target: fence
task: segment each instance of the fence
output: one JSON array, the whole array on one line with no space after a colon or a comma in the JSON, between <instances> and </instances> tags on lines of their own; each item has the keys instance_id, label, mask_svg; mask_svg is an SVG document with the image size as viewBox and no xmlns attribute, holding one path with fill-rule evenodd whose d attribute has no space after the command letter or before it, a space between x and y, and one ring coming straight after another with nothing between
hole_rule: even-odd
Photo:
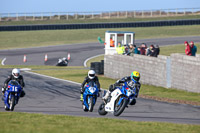
<instances>
[{"instance_id":1,"label":"fence","mask_svg":"<svg viewBox=\"0 0 200 133\"><path fill-rule=\"evenodd\" d=\"M200 15L200 8L180 8L176 9L170 9L150 10L140 10L128 11L124 11L96 12L51 12L31 13L0 13L0 21L29 21L42 20L40 21L47 20L71 20L76 19L74 20L81 19L104 19L123 18L134 18L153 17L164 17L175 16L194 15Z\"/></svg>"}]
</instances>

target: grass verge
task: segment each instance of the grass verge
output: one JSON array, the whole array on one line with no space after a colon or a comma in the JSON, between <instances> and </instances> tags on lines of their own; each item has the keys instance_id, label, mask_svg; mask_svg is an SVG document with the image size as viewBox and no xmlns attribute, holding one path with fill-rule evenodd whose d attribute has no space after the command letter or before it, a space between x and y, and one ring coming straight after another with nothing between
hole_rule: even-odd
<instances>
[{"instance_id":1,"label":"grass verge","mask_svg":"<svg viewBox=\"0 0 200 133\"><path fill-rule=\"evenodd\" d=\"M136 34L136 39L158 38L174 37L181 36L200 36L200 31L199 33L200 25L193 25L191 26L175 26L159 27L155 27L133 28L126 28L104 29L92 29L70 30L53 30L31 31L20 31L4 32L0 32L0 49L22 48L41 46L46 46L64 44L72 44L93 42L97 42L97 36L101 36L104 41L104 39L105 31L109 30L120 31L134 31Z\"/></svg>"},{"instance_id":2,"label":"grass verge","mask_svg":"<svg viewBox=\"0 0 200 133\"><path fill-rule=\"evenodd\" d=\"M30 133L34 132L41 133L58 133L62 132L69 133L86 133L91 132L100 133L104 132L104 133L108 132L123 133L121 132L127 133L132 132L136 133L147 132L151 133L160 132L176 132L187 133L191 132L194 133L198 133L200 129L200 125L179 124L156 122L136 122L132 121L115 119L101 118L94 118L80 117L61 115L55 115L33 114L26 113L4 112L0 112L0 120L7 124L1 124L1 128L0 133Z\"/></svg>"}]
</instances>

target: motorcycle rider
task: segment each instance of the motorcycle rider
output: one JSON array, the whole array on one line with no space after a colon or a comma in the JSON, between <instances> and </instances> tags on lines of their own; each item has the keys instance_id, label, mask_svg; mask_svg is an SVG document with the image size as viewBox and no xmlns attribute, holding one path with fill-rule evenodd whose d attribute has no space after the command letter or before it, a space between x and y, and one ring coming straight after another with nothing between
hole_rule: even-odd
<instances>
[{"instance_id":1,"label":"motorcycle rider","mask_svg":"<svg viewBox=\"0 0 200 133\"><path fill-rule=\"evenodd\" d=\"M94 70L90 70L89 69L88 74L85 78L85 79L81 85L81 91L80 89L81 97L80 101L83 101L83 94L85 90L85 84L90 82L93 81L94 81L94 82L97 86L98 90L99 88L99 93L101 91L100 88L100 84L97 76L95 76L95 71Z\"/></svg>"},{"instance_id":2,"label":"motorcycle rider","mask_svg":"<svg viewBox=\"0 0 200 133\"><path fill-rule=\"evenodd\" d=\"M20 74L20 70L16 68L15 67L12 71L12 74L9 76L8 77L5 81L4 83L4 87L2 89L2 93L4 97L4 94L8 85L9 81L14 80L15 80L21 85L22 89L22 91L20 97L24 97L25 96L25 92L24 92L23 88L25 85L23 78L22 74L21 76Z\"/></svg>"},{"instance_id":3,"label":"motorcycle rider","mask_svg":"<svg viewBox=\"0 0 200 133\"><path fill-rule=\"evenodd\" d=\"M133 71L131 74L131 76L128 76L124 77L121 79L117 81L116 82L115 84L111 85L110 85L109 89L106 94L102 99L106 102L109 96L111 96L111 94L116 88L116 86L121 86L121 84L127 82L128 86L132 87L133 88L135 87L136 88L135 95L136 99L138 97L139 92L141 85L139 81L140 79L140 73L137 71ZM134 101L133 100L132 105L135 105L136 101L136 100L135 98Z\"/></svg>"}]
</instances>

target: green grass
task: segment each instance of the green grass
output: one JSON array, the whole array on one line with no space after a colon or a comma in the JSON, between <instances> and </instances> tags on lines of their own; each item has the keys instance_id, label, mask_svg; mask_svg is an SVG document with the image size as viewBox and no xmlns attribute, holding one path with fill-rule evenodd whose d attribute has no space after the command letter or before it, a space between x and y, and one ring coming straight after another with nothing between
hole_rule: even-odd
<instances>
[{"instance_id":1,"label":"green grass","mask_svg":"<svg viewBox=\"0 0 200 133\"><path fill-rule=\"evenodd\" d=\"M55 115L33 114L26 113L4 112L0 112L0 118L3 123L1 125L0 133L95 133L112 133L110 132L119 133L128 133L132 132L137 133L141 133L146 132L150 133L161 132L167 133L171 132L184 133L198 133L200 130L200 125L178 124L159 122L136 122L132 121L115 119L101 118L94 118L80 117L61 115Z\"/></svg>"},{"instance_id":2,"label":"green grass","mask_svg":"<svg viewBox=\"0 0 200 133\"><path fill-rule=\"evenodd\" d=\"M53 45L68 44L86 43L93 42L98 42L97 37L101 36L104 41L105 31L109 30L120 31L134 31L136 34L136 39L158 38L172 37L183 36L200 36L200 25L193 25L191 26L183 26L155 27L135 28L103 29L92 29L70 30L53 30L31 31L24 31L0 32L0 49L22 48L28 47L45 46ZM98 44L101 45L103 44Z\"/></svg>"},{"instance_id":3,"label":"green grass","mask_svg":"<svg viewBox=\"0 0 200 133\"><path fill-rule=\"evenodd\" d=\"M185 53L185 46L183 41L183 44L174 45L168 46L166 46L160 47L160 54L163 55L170 56L170 54L175 53ZM200 54L200 49L199 51L200 46L200 42L195 42L195 44L197 48L197 54Z\"/></svg>"},{"instance_id":4,"label":"green grass","mask_svg":"<svg viewBox=\"0 0 200 133\"><path fill-rule=\"evenodd\" d=\"M0 25L23 25L40 24L63 24L80 23L92 23L109 22L130 22L147 21L151 21L168 20L172 20L189 19L199 19L200 17L199 15L188 15L186 16L179 16L163 17L154 17L150 18L152 17L146 18L148 17L144 18L124 18L108 19L87 19L83 20L85 19L69 20L48 20L40 21L42 20L28 21L14 21L0 22Z\"/></svg>"}]
</instances>

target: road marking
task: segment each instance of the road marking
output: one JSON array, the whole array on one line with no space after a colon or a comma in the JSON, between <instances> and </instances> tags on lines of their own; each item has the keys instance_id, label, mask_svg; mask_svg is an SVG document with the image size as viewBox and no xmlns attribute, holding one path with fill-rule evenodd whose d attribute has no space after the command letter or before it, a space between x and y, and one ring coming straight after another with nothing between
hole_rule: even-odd
<instances>
[{"instance_id":1,"label":"road marking","mask_svg":"<svg viewBox=\"0 0 200 133\"><path fill-rule=\"evenodd\" d=\"M84 67L87 67L87 62L91 59L95 58L99 56L103 55L105 54L101 54L99 55L93 56L89 58L84 61Z\"/></svg>"},{"instance_id":2,"label":"road marking","mask_svg":"<svg viewBox=\"0 0 200 133\"><path fill-rule=\"evenodd\" d=\"M2 65L6 65L4 63L6 60L6 58L4 58L1 63Z\"/></svg>"},{"instance_id":3,"label":"road marking","mask_svg":"<svg viewBox=\"0 0 200 133\"><path fill-rule=\"evenodd\" d=\"M61 79L54 77L45 75L32 72L28 71L24 71L24 72L36 75L44 77L53 79L67 82L79 85L81 85L81 83L76 82L68 80Z\"/></svg>"},{"instance_id":4,"label":"road marking","mask_svg":"<svg viewBox=\"0 0 200 133\"><path fill-rule=\"evenodd\" d=\"M54 77L41 74L36 73L29 71L25 71L27 70L23 71L30 74L32 74L44 77L53 79L66 82L72 83L77 85L81 85L81 83L76 82L68 80L58 78ZM104 91L102 92L103 94L102 93L103 97L107 91L108 90L102 88L100 89Z\"/></svg>"}]
</instances>

